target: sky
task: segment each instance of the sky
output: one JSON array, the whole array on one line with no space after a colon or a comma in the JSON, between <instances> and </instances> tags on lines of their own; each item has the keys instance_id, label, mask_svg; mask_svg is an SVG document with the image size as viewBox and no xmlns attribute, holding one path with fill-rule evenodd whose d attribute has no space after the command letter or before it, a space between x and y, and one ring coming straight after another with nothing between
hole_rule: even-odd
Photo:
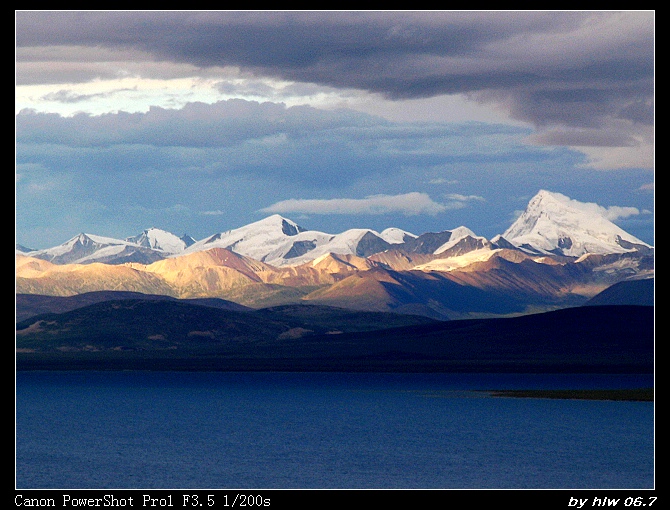
<instances>
[{"instance_id":1,"label":"sky","mask_svg":"<svg viewBox=\"0 0 670 510\"><path fill-rule=\"evenodd\" d=\"M33 250L56 246L83 232L125 240L153 227L199 240L279 213L307 229L336 234L351 228L399 228L415 234L465 227L489 239L504 232L541 188L579 201L598 204L611 221L643 241L654 245L654 11L16 11L15 16L15 220L16 242Z\"/></svg>"}]
</instances>

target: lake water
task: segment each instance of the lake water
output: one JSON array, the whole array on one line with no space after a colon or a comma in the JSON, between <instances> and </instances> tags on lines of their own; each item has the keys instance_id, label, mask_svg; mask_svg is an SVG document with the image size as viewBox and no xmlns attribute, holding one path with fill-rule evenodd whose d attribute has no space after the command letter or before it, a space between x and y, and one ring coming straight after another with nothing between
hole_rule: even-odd
<instances>
[{"instance_id":1,"label":"lake water","mask_svg":"<svg viewBox=\"0 0 670 510\"><path fill-rule=\"evenodd\" d=\"M457 488L461 489L550 488L593 489L654 488L654 403L646 402L589 401L492 397L475 390L508 389L632 388L653 386L653 376L614 375L248 373L117 372L17 372L16 377L16 489L61 488L172 489L277 488L326 489Z\"/></svg>"}]
</instances>

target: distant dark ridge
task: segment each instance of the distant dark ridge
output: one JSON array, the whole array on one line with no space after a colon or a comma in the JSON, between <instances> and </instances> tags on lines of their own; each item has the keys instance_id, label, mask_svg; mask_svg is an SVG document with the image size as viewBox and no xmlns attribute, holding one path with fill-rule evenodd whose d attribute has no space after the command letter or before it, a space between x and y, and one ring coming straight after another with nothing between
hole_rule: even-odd
<instances>
[{"instance_id":1,"label":"distant dark ridge","mask_svg":"<svg viewBox=\"0 0 670 510\"><path fill-rule=\"evenodd\" d=\"M609 287L595 296L585 303L585 306L620 305L629 305L650 306L654 306L654 278L621 281Z\"/></svg>"},{"instance_id":2,"label":"distant dark ridge","mask_svg":"<svg viewBox=\"0 0 670 510\"><path fill-rule=\"evenodd\" d=\"M409 326L437 324L441 321L421 315L415 315L402 313L388 312L361 311L325 305L307 304L294 304L269 307L252 312L255 316L272 319L289 319L302 322L304 326L318 330L325 330L332 334L337 334L367 331L377 331Z\"/></svg>"},{"instance_id":3,"label":"distant dark ridge","mask_svg":"<svg viewBox=\"0 0 670 510\"><path fill-rule=\"evenodd\" d=\"M163 295L146 294L128 291L95 291L69 296L52 296L32 294L16 294L16 323L34 316L45 313L62 313L93 304L106 301L124 299L169 300L177 300L177 298ZM215 298L196 298L196 299L179 300L191 304L238 311L247 311L251 309L227 300Z\"/></svg>"},{"instance_id":4,"label":"distant dark ridge","mask_svg":"<svg viewBox=\"0 0 670 510\"><path fill-rule=\"evenodd\" d=\"M396 366L404 364L404 370L410 371L414 368L431 368L437 371L570 372L629 372L652 373L654 364L654 308L644 306L598 306L594 307L578 307L511 318L475 319L443 322L432 325L390 329L380 335L373 332L343 335L336 339L331 339L329 348L331 355L370 360L372 366L381 360L394 361ZM326 340L322 337L304 338L316 347ZM308 350L303 343L303 353Z\"/></svg>"},{"instance_id":5,"label":"distant dark ridge","mask_svg":"<svg viewBox=\"0 0 670 510\"><path fill-rule=\"evenodd\" d=\"M325 334L329 328L309 326L314 332L300 337L309 324L302 318L289 318L275 310L267 315L208 309L170 301L128 301L102 303L59 315L46 315L20 323L17 328L17 370L42 369L106 369L246 371L467 372L567 373L584 372L611 373L654 373L654 308L642 306L610 306L578 307L506 319L476 319L442 322L355 333Z\"/></svg>"},{"instance_id":6,"label":"distant dark ridge","mask_svg":"<svg viewBox=\"0 0 670 510\"><path fill-rule=\"evenodd\" d=\"M41 314L16 323L16 344L18 349L52 350L59 351L82 350L102 351L109 350L161 350L178 348L188 350L230 342L248 342L274 339L298 324L270 319L260 320L246 311L229 310L197 305L174 299L147 299L143 298L106 300L65 312Z\"/></svg>"},{"instance_id":7,"label":"distant dark ridge","mask_svg":"<svg viewBox=\"0 0 670 510\"><path fill-rule=\"evenodd\" d=\"M218 343L235 342L270 342L312 334L339 334L350 332L378 330L402 326L432 324L439 322L423 316L378 312L355 311L319 305L289 305L259 310L229 309L224 306L209 306L210 302L221 305L214 299L182 300L124 292L125 299L105 299L70 310L38 314L16 323L17 347L41 350L91 348L100 350L109 348L140 349L185 348L201 347L204 341L208 347ZM94 298L102 297L97 292Z\"/></svg>"}]
</instances>

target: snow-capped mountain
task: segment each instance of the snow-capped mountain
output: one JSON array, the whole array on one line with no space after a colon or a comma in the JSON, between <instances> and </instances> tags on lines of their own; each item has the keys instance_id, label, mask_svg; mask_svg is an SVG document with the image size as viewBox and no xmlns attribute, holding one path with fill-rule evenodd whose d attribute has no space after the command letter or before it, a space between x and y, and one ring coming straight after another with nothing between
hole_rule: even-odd
<instances>
[{"instance_id":1,"label":"snow-capped mountain","mask_svg":"<svg viewBox=\"0 0 670 510\"><path fill-rule=\"evenodd\" d=\"M396 252L410 258L421 259L421 265L435 258L443 259L465 255L474 250L513 249L536 255L554 255L578 257L588 254L620 254L640 252L653 253L653 247L630 235L603 216L603 209L595 204L581 203L558 193L541 190L529 203L523 214L501 235L497 235L489 241L463 226L454 229L416 235L397 228L388 228L380 233L370 229L350 229L338 234L332 234L306 229L294 222L277 214L238 228L215 234L198 241L186 236L181 237L157 228L146 229L141 234L122 240L82 233L59 246L43 250L29 251L17 247L17 254L22 254L60 264L103 262L109 264L118 264L128 262L150 263L157 260L185 255L214 248L223 248L237 254L277 267L295 267L329 254L363 257L389 252Z\"/></svg>"},{"instance_id":2,"label":"snow-capped mountain","mask_svg":"<svg viewBox=\"0 0 670 510\"><path fill-rule=\"evenodd\" d=\"M466 227L462 226L451 231L451 235L448 241L434 251L433 253L442 257L449 256L459 256L470 252L479 250L483 248L491 249L491 243L483 237L479 236Z\"/></svg>"},{"instance_id":3,"label":"snow-capped mountain","mask_svg":"<svg viewBox=\"0 0 670 510\"><path fill-rule=\"evenodd\" d=\"M49 261L55 264L86 264L96 262L115 264L129 262L150 263L164 258L166 254L150 248L146 248L135 243L112 238L82 233L55 247L26 253L25 255Z\"/></svg>"},{"instance_id":4,"label":"snow-capped mountain","mask_svg":"<svg viewBox=\"0 0 670 510\"><path fill-rule=\"evenodd\" d=\"M402 244L407 242L417 237L416 235L403 230L398 228L391 227L386 229L382 231L379 235L383 240L390 244Z\"/></svg>"},{"instance_id":5,"label":"snow-capped mountain","mask_svg":"<svg viewBox=\"0 0 670 510\"><path fill-rule=\"evenodd\" d=\"M651 249L649 245L629 234L606 218L601 207L596 204L579 202L559 193L553 193L542 189L529 203L526 209L519 217L502 235L505 240L517 247L530 252L578 257L588 253L595 254L622 253Z\"/></svg>"},{"instance_id":6,"label":"snow-capped mountain","mask_svg":"<svg viewBox=\"0 0 670 510\"><path fill-rule=\"evenodd\" d=\"M87 264L96 262L111 264L119 264L128 262L149 263L162 259L170 255L180 254L195 241L186 235L180 238L169 232L155 228L145 230L137 236L129 237L124 240L90 234L82 233L72 238L61 245L43 250L21 251L22 254L49 261L56 264ZM17 254L19 249L17 245Z\"/></svg>"},{"instance_id":7,"label":"snow-capped mountain","mask_svg":"<svg viewBox=\"0 0 670 510\"><path fill-rule=\"evenodd\" d=\"M52 249L25 252L17 246L16 285L17 293L66 296L95 291L130 291L184 298L223 298L252 308L301 303L318 304L363 310L392 311L451 319L493 314L524 313L530 310L578 305L609 286L629 279L654 278L654 249L610 222L595 204L585 204L542 190L530 202L527 209L509 229L489 241L463 226L450 230L415 235L392 227L380 232L365 228L350 229L338 234L307 230L290 220L277 215L191 243L168 232L153 228L123 240L87 234L79 235Z\"/></svg>"},{"instance_id":8,"label":"snow-capped mountain","mask_svg":"<svg viewBox=\"0 0 670 510\"><path fill-rule=\"evenodd\" d=\"M300 235L306 230L292 221L275 214L264 219L239 228L215 234L194 243L185 250L185 254L216 248L223 248L256 260L269 263L268 258L272 259L286 257L293 247L295 253L301 254L319 244L326 242L333 236L318 232L311 232L305 236Z\"/></svg>"},{"instance_id":9,"label":"snow-capped mountain","mask_svg":"<svg viewBox=\"0 0 670 510\"><path fill-rule=\"evenodd\" d=\"M363 257L389 249L392 245L402 243L404 239L415 239L414 235L399 229L386 229L383 235L371 229L351 229L335 235L313 230L307 230L290 220L276 214L267 218L236 229L217 234L197 242L186 249L185 254L217 247L227 249L244 256L278 267L299 265L330 253L341 255L353 255Z\"/></svg>"},{"instance_id":10,"label":"snow-capped mountain","mask_svg":"<svg viewBox=\"0 0 670 510\"><path fill-rule=\"evenodd\" d=\"M151 229L146 229L140 234L136 236L126 238L125 241L131 243L136 244L143 247L161 251L171 254L177 254L181 253L189 246L195 243L195 240L186 235L181 238L167 231L152 227Z\"/></svg>"},{"instance_id":11,"label":"snow-capped mountain","mask_svg":"<svg viewBox=\"0 0 670 510\"><path fill-rule=\"evenodd\" d=\"M388 249L392 245L384 240L379 233L369 229L351 229L336 235L330 235L319 243L314 243L313 248L297 257L289 258L285 256L281 257L272 258L268 263L281 266L290 265L298 265L318 258L329 253L337 255L352 255L360 257L365 257ZM304 235L308 234L310 232L305 232Z\"/></svg>"}]
</instances>

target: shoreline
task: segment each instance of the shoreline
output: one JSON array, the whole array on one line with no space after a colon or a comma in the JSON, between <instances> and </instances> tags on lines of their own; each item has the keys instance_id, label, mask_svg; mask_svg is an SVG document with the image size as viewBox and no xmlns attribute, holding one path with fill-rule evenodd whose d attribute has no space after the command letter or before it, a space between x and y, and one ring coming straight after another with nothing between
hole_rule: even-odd
<instances>
[{"instance_id":1,"label":"shoreline","mask_svg":"<svg viewBox=\"0 0 670 510\"><path fill-rule=\"evenodd\" d=\"M591 400L632 401L654 402L654 388L638 388L636 389L602 389L590 390L586 389L574 390L490 390L488 393L492 396L506 398L534 398L557 399Z\"/></svg>"}]
</instances>

